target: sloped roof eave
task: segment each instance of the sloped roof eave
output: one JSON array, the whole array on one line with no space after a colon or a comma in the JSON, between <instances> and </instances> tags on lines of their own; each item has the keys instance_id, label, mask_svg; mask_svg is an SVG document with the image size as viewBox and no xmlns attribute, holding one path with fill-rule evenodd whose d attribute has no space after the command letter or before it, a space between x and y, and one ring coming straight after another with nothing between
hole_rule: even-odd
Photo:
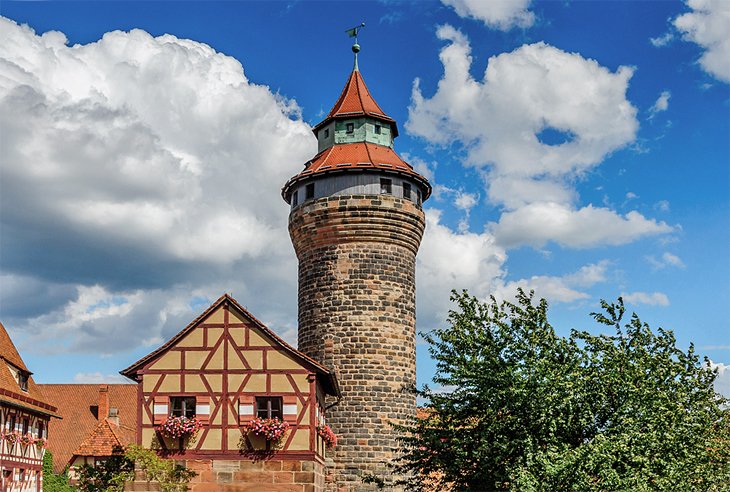
<instances>
[{"instance_id":1,"label":"sloped roof eave","mask_svg":"<svg viewBox=\"0 0 730 492\"><path fill-rule=\"evenodd\" d=\"M339 397L339 386L333 372L287 343L267 327L234 299L226 293L222 296L184 328L164 344L157 349L120 372L124 376L134 381L139 382L137 371L160 356L191 331L206 317L216 309L227 302L255 324L265 335L270 337L283 349L304 365L323 377L327 382L326 389L329 389L328 394Z\"/></svg>"}]
</instances>

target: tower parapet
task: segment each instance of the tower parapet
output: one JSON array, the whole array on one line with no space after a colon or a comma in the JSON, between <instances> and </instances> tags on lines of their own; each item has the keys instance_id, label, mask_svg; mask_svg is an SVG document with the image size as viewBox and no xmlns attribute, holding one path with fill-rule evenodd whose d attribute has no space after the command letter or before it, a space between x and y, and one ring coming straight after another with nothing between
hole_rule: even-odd
<instances>
[{"instance_id":1,"label":"tower parapet","mask_svg":"<svg viewBox=\"0 0 730 492\"><path fill-rule=\"evenodd\" d=\"M398 134L397 123L382 111L370 94L356 64L342 93L326 118L313 129L319 143L318 154L305 164L305 169L287 182L282 189L282 196L291 207L289 231L299 262L299 316L298 349L336 371L343 399L328 411L328 422L340 439L334 454L334 475L328 490L372 490L360 480L364 473L386 474L386 464L396 455L398 444L391 423L402 424L416 413L416 397L408 390L416 383L415 330L415 259L425 227L422 203L431 193L431 184L393 151L393 140Z\"/></svg>"}]
</instances>

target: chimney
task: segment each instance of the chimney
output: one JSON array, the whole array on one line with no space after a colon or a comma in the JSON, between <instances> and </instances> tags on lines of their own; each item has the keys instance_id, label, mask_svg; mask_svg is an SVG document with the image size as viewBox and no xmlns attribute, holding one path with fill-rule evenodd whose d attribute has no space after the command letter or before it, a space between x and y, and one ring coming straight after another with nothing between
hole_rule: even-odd
<instances>
[{"instance_id":1,"label":"chimney","mask_svg":"<svg viewBox=\"0 0 730 492\"><path fill-rule=\"evenodd\" d=\"M98 418L100 421L107 418L109 415L109 390L108 385L101 385L99 388L98 413Z\"/></svg>"}]
</instances>

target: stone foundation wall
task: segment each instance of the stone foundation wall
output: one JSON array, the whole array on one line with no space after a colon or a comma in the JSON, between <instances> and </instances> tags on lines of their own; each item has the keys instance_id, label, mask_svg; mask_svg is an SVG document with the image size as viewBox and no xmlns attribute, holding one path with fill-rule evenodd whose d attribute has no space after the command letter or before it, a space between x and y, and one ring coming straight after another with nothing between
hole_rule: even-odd
<instances>
[{"instance_id":1,"label":"stone foundation wall","mask_svg":"<svg viewBox=\"0 0 730 492\"><path fill-rule=\"evenodd\" d=\"M415 384L415 258L425 226L424 213L415 203L388 195L364 196L351 195L322 198L302 205L290 214L290 233L299 261L299 350L336 371L343 399L327 411L327 421L338 436L338 444L334 451L334 473L328 480L327 491L346 491L375 490L374 486L365 486L361 479L362 473L373 473L382 477L390 476L386 466L397 451L398 444L391 423L403 423L416 412L416 397L406 390Z\"/></svg>"},{"instance_id":2,"label":"stone foundation wall","mask_svg":"<svg viewBox=\"0 0 730 492\"><path fill-rule=\"evenodd\" d=\"M323 492L325 480L324 464L314 461L286 460L250 461L241 460L187 460L180 463L199 474L189 483L189 490L193 492ZM142 476L138 476L136 481L125 486L125 491L142 492L156 492L160 490L158 484L146 482Z\"/></svg>"}]
</instances>

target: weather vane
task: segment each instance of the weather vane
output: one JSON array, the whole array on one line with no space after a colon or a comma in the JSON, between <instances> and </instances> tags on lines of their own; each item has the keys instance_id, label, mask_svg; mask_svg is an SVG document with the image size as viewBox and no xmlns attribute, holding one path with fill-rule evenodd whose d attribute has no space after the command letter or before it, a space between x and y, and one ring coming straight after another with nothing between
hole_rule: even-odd
<instances>
[{"instance_id":1,"label":"weather vane","mask_svg":"<svg viewBox=\"0 0 730 492\"><path fill-rule=\"evenodd\" d=\"M355 37L354 43L352 46L352 50L354 54L354 70L358 70L358 62L357 57L360 50L360 45L358 44L357 37L359 30L365 27L365 22L362 22L361 24L355 27L345 30L349 37Z\"/></svg>"}]
</instances>

